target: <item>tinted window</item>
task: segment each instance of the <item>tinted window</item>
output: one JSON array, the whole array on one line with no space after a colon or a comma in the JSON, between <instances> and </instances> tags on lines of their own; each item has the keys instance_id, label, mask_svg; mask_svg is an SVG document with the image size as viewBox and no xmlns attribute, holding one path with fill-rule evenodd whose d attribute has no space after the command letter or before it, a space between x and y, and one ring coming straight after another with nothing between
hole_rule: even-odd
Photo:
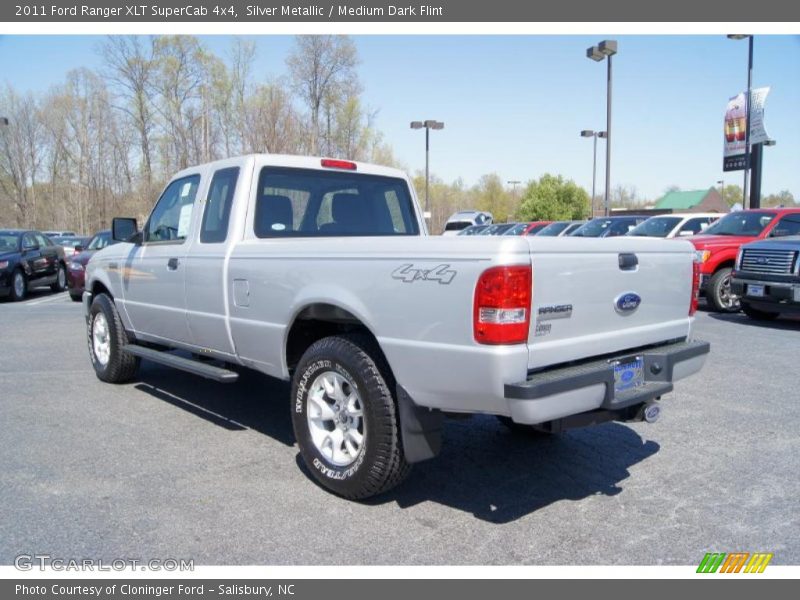
<instances>
[{"instance_id":1,"label":"tinted window","mask_svg":"<svg viewBox=\"0 0 800 600\"><path fill-rule=\"evenodd\" d=\"M513 236L514 235L518 236L522 235L528 225L525 223L518 223L505 232L504 236L505 235Z\"/></svg>"},{"instance_id":2,"label":"tinted window","mask_svg":"<svg viewBox=\"0 0 800 600\"><path fill-rule=\"evenodd\" d=\"M473 224L469 221L454 221L446 223L445 227L445 231L459 231L465 229Z\"/></svg>"},{"instance_id":3,"label":"tinted window","mask_svg":"<svg viewBox=\"0 0 800 600\"><path fill-rule=\"evenodd\" d=\"M800 235L800 215L786 215L778 222L770 233L770 237L778 237Z\"/></svg>"},{"instance_id":4,"label":"tinted window","mask_svg":"<svg viewBox=\"0 0 800 600\"><path fill-rule=\"evenodd\" d=\"M112 236L111 232L100 232L94 236L88 246L88 250L99 250L109 245L112 241Z\"/></svg>"},{"instance_id":5,"label":"tinted window","mask_svg":"<svg viewBox=\"0 0 800 600\"><path fill-rule=\"evenodd\" d=\"M265 167L260 172L254 219L254 232L259 238L274 237L351 236L417 235L418 230L407 185L403 179L345 172L273 167Z\"/></svg>"},{"instance_id":6,"label":"tinted window","mask_svg":"<svg viewBox=\"0 0 800 600\"><path fill-rule=\"evenodd\" d=\"M27 233L23 236L23 241L22 243L23 249L31 249L37 246L37 243L33 234Z\"/></svg>"},{"instance_id":7,"label":"tinted window","mask_svg":"<svg viewBox=\"0 0 800 600\"><path fill-rule=\"evenodd\" d=\"M567 222L554 222L542 228L537 234L538 236L553 237L557 236L565 229L571 225Z\"/></svg>"},{"instance_id":8,"label":"tinted window","mask_svg":"<svg viewBox=\"0 0 800 600\"><path fill-rule=\"evenodd\" d=\"M764 229L775 217L775 213L770 213L743 211L727 214L705 230L705 234L722 235L758 236Z\"/></svg>"},{"instance_id":9,"label":"tinted window","mask_svg":"<svg viewBox=\"0 0 800 600\"><path fill-rule=\"evenodd\" d=\"M218 243L226 241L232 200L235 191L239 173L239 167L218 170L214 175L211 182L201 228L200 241L204 243Z\"/></svg>"},{"instance_id":10,"label":"tinted window","mask_svg":"<svg viewBox=\"0 0 800 600\"><path fill-rule=\"evenodd\" d=\"M5 232L0 234L0 252L16 251L18 249L19 239L19 234L13 233Z\"/></svg>"},{"instance_id":11,"label":"tinted window","mask_svg":"<svg viewBox=\"0 0 800 600\"><path fill-rule=\"evenodd\" d=\"M628 235L636 236L659 237L665 237L681 222L681 217L652 217L643 222L630 231Z\"/></svg>"},{"instance_id":12,"label":"tinted window","mask_svg":"<svg viewBox=\"0 0 800 600\"><path fill-rule=\"evenodd\" d=\"M694 218L689 220L680 228L679 233L684 232L691 232L692 234L696 234L702 231L708 224L712 219L708 217L702 217L700 218Z\"/></svg>"},{"instance_id":13,"label":"tinted window","mask_svg":"<svg viewBox=\"0 0 800 600\"><path fill-rule=\"evenodd\" d=\"M186 238L190 226L193 206L200 180L199 174L173 181L165 190L155 207L145 229L144 236L145 242L172 241L181 241Z\"/></svg>"},{"instance_id":14,"label":"tinted window","mask_svg":"<svg viewBox=\"0 0 800 600\"><path fill-rule=\"evenodd\" d=\"M47 237L40 233L35 233L34 236L36 240L40 247L54 246L54 243Z\"/></svg>"},{"instance_id":15,"label":"tinted window","mask_svg":"<svg viewBox=\"0 0 800 600\"><path fill-rule=\"evenodd\" d=\"M538 224L530 228L526 234L527 235L539 235L541 232L546 226L546 224Z\"/></svg>"}]
</instances>

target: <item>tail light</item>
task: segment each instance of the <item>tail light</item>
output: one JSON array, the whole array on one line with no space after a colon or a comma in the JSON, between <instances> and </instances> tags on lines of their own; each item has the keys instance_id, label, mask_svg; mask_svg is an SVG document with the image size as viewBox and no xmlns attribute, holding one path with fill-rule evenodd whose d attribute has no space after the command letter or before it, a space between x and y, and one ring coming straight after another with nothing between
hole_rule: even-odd
<instances>
[{"instance_id":1,"label":"tail light","mask_svg":"<svg viewBox=\"0 0 800 600\"><path fill-rule=\"evenodd\" d=\"M532 267L528 266L504 266L491 268L483 272L479 278L475 292L473 314L474 339L480 344L514 344L527 342L528 337L532 290Z\"/></svg>"},{"instance_id":2,"label":"tail light","mask_svg":"<svg viewBox=\"0 0 800 600\"><path fill-rule=\"evenodd\" d=\"M699 300L700 274L701 266L699 262L695 261L693 263L692 288L689 312L689 316L693 316L697 311Z\"/></svg>"}]
</instances>

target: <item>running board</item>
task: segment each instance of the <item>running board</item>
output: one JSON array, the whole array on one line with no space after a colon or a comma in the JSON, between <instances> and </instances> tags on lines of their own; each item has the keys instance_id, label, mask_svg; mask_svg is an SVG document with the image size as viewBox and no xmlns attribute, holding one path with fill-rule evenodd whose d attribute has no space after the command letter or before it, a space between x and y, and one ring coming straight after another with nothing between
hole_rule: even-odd
<instances>
[{"instance_id":1,"label":"running board","mask_svg":"<svg viewBox=\"0 0 800 600\"><path fill-rule=\"evenodd\" d=\"M233 383L237 381L239 376L236 372L195 360L185 358L168 352L160 351L138 345L128 344L122 349L127 353L150 361L207 378L222 383Z\"/></svg>"}]
</instances>

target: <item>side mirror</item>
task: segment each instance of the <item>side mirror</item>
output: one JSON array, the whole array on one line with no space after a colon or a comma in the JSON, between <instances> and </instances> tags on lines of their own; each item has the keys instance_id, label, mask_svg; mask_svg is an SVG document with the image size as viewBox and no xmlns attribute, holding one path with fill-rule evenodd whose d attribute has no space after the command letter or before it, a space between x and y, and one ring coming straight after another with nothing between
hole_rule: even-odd
<instances>
[{"instance_id":1,"label":"side mirror","mask_svg":"<svg viewBox=\"0 0 800 600\"><path fill-rule=\"evenodd\" d=\"M137 219L133 218L117 218L112 219L112 237L114 241L122 242L131 241L131 239L138 231Z\"/></svg>"}]
</instances>

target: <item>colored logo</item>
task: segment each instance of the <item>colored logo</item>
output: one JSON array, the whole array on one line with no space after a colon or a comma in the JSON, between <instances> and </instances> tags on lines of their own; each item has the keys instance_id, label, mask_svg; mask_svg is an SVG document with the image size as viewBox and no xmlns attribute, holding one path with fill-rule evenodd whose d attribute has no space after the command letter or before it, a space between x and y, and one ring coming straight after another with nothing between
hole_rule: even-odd
<instances>
[{"instance_id":1,"label":"colored logo","mask_svg":"<svg viewBox=\"0 0 800 600\"><path fill-rule=\"evenodd\" d=\"M763 573L773 556L773 553L755 553L739 552L737 553L706 553L699 565L696 572L701 573Z\"/></svg>"},{"instance_id":2,"label":"colored logo","mask_svg":"<svg viewBox=\"0 0 800 600\"><path fill-rule=\"evenodd\" d=\"M615 299L615 310L620 314L626 315L634 312L639 306L642 300L640 296L633 292L628 292L622 294Z\"/></svg>"}]
</instances>

